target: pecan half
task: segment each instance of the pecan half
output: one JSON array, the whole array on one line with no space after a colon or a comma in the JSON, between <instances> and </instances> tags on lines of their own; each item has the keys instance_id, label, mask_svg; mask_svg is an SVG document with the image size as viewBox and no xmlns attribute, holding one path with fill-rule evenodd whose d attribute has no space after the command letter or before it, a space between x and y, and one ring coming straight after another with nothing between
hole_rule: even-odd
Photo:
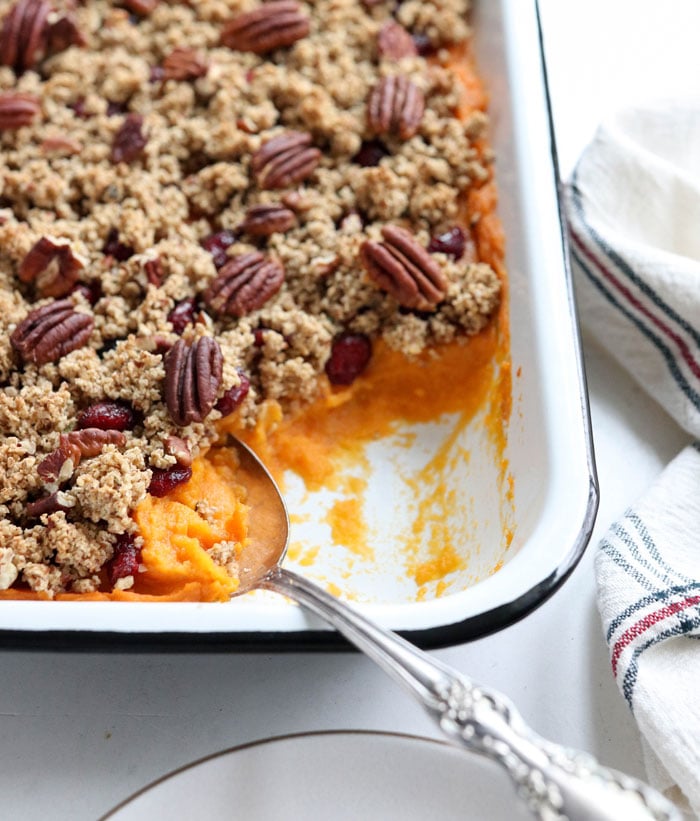
<instances>
[{"instance_id":1,"label":"pecan half","mask_svg":"<svg viewBox=\"0 0 700 821\"><path fill-rule=\"evenodd\" d=\"M311 134L295 131L288 131L265 142L252 156L251 165L261 189L278 189L297 184L312 174L320 160L321 154L320 150L311 146Z\"/></svg>"},{"instance_id":2,"label":"pecan half","mask_svg":"<svg viewBox=\"0 0 700 821\"><path fill-rule=\"evenodd\" d=\"M203 295L205 303L216 313L241 317L259 308L279 290L285 278L285 269L279 261L265 257L262 253L255 251L233 257L220 269L219 273L209 286Z\"/></svg>"},{"instance_id":3,"label":"pecan half","mask_svg":"<svg viewBox=\"0 0 700 821\"><path fill-rule=\"evenodd\" d=\"M79 430L74 430L67 434L61 434L59 447L44 458L37 467L37 472L47 482L62 482L68 480L83 457L90 458L97 456L105 445L112 444L123 447L126 441L124 433L117 430L105 430L97 428L87 428Z\"/></svg>"},{"instance_id":4,"label":"pecan half","mask_svg":"<svg viewBox=\"0 0 700 821\"><path fill-rule=\"evenodd\" d=\"M30 312L26 318L17 325L10 338L10 342L24 362L40 365L57 361L63 356L85 345L90 338L94 324L93 316L75 311L70 298L55 301Z\"/></svg>"},{"instance_id":5,"label":"pecan half","mask_svg":"<svg viewBox=\"0 0 700 821\"><path fill-rule=\"evenodd\" d=\"M252 11L238 15L226 23L222 29L221 38L222 45L241 51L264 54L278 48L290 46L308 34L310 29L309 19L301 14L298 3L293 0L272 0Z\"/></svg>"},{"instance_id":6,"label":"pecan half","mask_svg":"<svg viewBox=\"0 0 700 821\"><path fill-rule=\"evenodd\" d=\"M131 113L126 116L124 121L114 136L110 152L110 159L112 163L117 164L121 162L131 163L140 157L148 141L142 130L143 118L140 114Z\"/></svg>"},{"instance_id":7,"label":"pecan half","mask_svg":"<svg viewBox=\"0 0 700 821\"><path fill-rule=\"evenodd\" d=\"M194 49L184 48L176 48L169 54L164 59L161 67L162 71L162 78L165 80L176 80L180 81L193 80L206 75L208 70L208 64Z\"/></svg>"},{"instance_id":8,"label":"pecan half","mask_svg":"<svg viewBox=\"0 0 700 821\"><path fill-rule=\"evenodd\" d=\"M38 518L44 514L50 514L59 511L69 512L73 504L66 504L69 500L65 493L59 490L54 492L49 495L28 503L25 509L26 514L28 518Z\"/></svg>"},{"instance_id":9,"label":"pecan half","mask_svg":"<svg viewBox=\"0 0 700 821\"><path fill-rule=\"evenodd\" d=\"M18 74L37 65L46 50L48 26L48 18L51 12L51 3L46 0L19 0L9 11L5 17L0 32L0 64L12 67Z\"/></svg>"},{"instance_id":10,"label":"pecan half","mask_svg":"<svg viewBox=\"0 0 700 821\"><path fill-rule=\"evenodd\" d=\"M62 240L56 241L46 237L41 237L34 245L23 259L18 270L18 278L25 283L33 282L39 292L44 296L59 297L64 296L72 290L84 265L82 260L74 254L68 241Z\"/></svg>"},{"instance_id":11,"label":"pecan half","mask_svg":"<svg viewBox=\"0 0 700 821\"><path fill-rule=\"evenodd\" d=\"M308 210L310 204L301 191L296 190L292 191L286 192L280 197L283 204L296 213L297 212Z\"/></svg>"},{"instance_id":12,"label":"pecan half","mask_svg":"<svg viewBox=\"0 0 700 821\"><path fill-rule=\"evenodd\" d=\"M367 241L363 243L360 252L362 263L370 278L382 289L391 295L404 307L422 311L433 311L446 294L448 283L437 261L419 244L411 233L396 226L387 225L382 228L383 242Z\"/></svg>"},{"instance_id":13,"label":"pecan half","mask_svg":"<svg viewBox=\"0 0 700 821\"><path fill-rule=\"evenodd\" d=\"M172 456L176 459L176 463L182 466L187 467L191 466L192 462L192 456L187 441L174 435L169 435L164 442L164 449L165 453Z\"/></svg>"},{"instance_id":14,"label":"pecan half","mask_svg":"<svg viewBox=\"0 0 700 821\"><path fill-rule=\"evenodd\" d=\"M251 206L248 210L240 227L245 232L251 236L258 237L267 237L274 233L283 233L292 227L296 221L294 212L280 204L260 204Z\"/></svg>"},{"instance_id":15,"label":"pecan half","mask_svg":"<svg viewBox=\"0 0 700 821\"><path fill-rule=\"evenodd\" d=\"M9 92L0 95L0 130L15 130L30 124L40 111L40 104L38 98L28 94Z\"/></svg>"},{"instance_id":16,"label":"pecan half","mask_svg":"<svg viewBox=\"0 0 700 821\"><path fill-rule=\"evenodd\" d=\"M72 15L68 14L61 17L51 24L48 28L46 36L47 42L47 53L54 54L63 51L72 46L85 46L86 42L85 38L79 29Z\"/></svg>"},{"instance_id":17,"label":"pecan half","mask_svg":"<svg viewBox=\"0 0 700 821\"><path fill-rule=\"evenodd\" d=\"M98 455L102 450L105 445L112 444L122 448L126 442L126 435L121 431L113 429L104 429L93 427L72 431L65 435L69 444L78 448L81 457L87 458L91 458Z\"/></svg>"},{"instance_id":18,"label":"pecan half","mask_svg":"<svg viewBox=\"0 0 700 821\"><path fill-rule=\"evenodd\" d=\"M160 256L144 261L144 269L148 283L158 287L161 285L165 277L164 267Z\"/></svg>"},{"instance_id":19,"label":"pecan half","mask_svg":"<svg viewBox=\"0 0 700 821\"><path fill-rule=\"evenodd\" d=\"M378 34L377 41L377 47L380 57L392 60L396 60L410 56L417 56L418 52L416 45L410 33L402 26L393 20L389 20L383 25Z\"/></svg>"},{"instance_id":20,"label":"pecan half","mask_svg":"<svg viewBox=\"0 0 700 821\"><path fill-rule=\"evenodd\" d=\"M367 117L370 128L377 134L395 134L405 141L416 134L423 116L425 105L423 92L405 75L383 77L372 91L368 101Z\"/></svg>"},{"instance_id":21,"label":"pecan half","mask_svg":"<svg viewBox=\"0 0 700 821\"><path fill-rule=\"evenodd\" d=\"M56 135L44 139L41 144L41 151L46 154L57 153L68 155L74 155L82 152L82 144L68 137Z\"/></svg>"},{"instance_id":22,"label":"pecan half","mask_svg":"<svg viewBox=\"0 0 700 821\"><path fill-rule=\"evenodd\" d=\"M219 343L211 337L202 337L189 344L180 338L165 355L165 381L164 398L171 417L177 426L184 426L194 422L202 422L213 408L222 379L223 359Z\"/></svg>"},{"instance_id":23,"label":"pecan half","mask_svg":"<svg viewBox=\"0 0 700 821\"><path fill-rule=\"evenodd\" d=\"M76 444L69 442L67 434L61 434L59 447L47 455L37 466L37 472L44 481L53 483L57 482L62 483L70 478L81 457L80 449Z\"/></svg>"}]
</instances>

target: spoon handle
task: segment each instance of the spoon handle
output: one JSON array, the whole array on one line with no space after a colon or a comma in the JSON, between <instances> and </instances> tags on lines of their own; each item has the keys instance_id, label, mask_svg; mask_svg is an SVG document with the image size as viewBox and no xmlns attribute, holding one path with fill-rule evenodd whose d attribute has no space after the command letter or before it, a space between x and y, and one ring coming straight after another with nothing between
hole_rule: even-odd
<instances>
[{"instance_id":1,"label":"spoon handle","mask_svg":"<svg viewBox=\"0 0 700 821\"><path fill-rule=\"evenodd\" d=\"M373 623L356 611L308 580L284 568L276 567L262 581L258 586L287 596L324 619L373 660L418 699L452 742L494 760L506 769L521 797L535 816L548 821L596 819L635 821L652 819L680 821L683 815L660 794L639 780L602 766L590 755L568 749L542 738L528 727L513 704L498 692L478 685L425 653L399 636Z\"/></svg>"}]
</instances>

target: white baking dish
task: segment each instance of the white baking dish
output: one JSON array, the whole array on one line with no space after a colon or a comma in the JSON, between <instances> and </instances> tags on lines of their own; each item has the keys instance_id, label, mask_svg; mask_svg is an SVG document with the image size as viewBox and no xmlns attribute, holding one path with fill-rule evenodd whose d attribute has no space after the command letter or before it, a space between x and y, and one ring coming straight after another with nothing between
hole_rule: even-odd
<instances>
[{"instance_id":1,"label":"white baking dish","mask_svg":"<svg viewBox=\"0 0 700 821\"><path fill-rule=\"evenodd\" d=\"M518 620L544 601L564 580L582 554L591 532L598 500L580 347L557 195L558 180L535 0L483 0L475 3L473 20L479 66L491 94L492 141L496 151L500 212L507 238L513 371L513 407L506 453L514 481L513 503L506 500L493 448L476 418L459 444L471 453L450 476L458 499L448 522L470 560L466 570L453 574L439 597L431 589L417 602L415 585L403 572L401 549L406 501L394 459L400 459L404 472L417 468L450 425L416 428L417 442L409 453L382 442L369 451L374 471L366 504L374 555L371 565L351 562L342 549L326 543L329 531L319 524L327 495L309 496L290 483L290 508L308 521L292 537L323 545L312 567L298 569L344 590L371 618L425 646L448 645L480 636ZM271 594L255 593L227 604L67 602L0 602L0 642L6 646L47 647L225 649L302 649L338 646L340 640L297 606ZM506 549L504 518L513 530L512 544ZM497 561L503 564L498 572L490 573Z\"/></svg>"}]
</instances>

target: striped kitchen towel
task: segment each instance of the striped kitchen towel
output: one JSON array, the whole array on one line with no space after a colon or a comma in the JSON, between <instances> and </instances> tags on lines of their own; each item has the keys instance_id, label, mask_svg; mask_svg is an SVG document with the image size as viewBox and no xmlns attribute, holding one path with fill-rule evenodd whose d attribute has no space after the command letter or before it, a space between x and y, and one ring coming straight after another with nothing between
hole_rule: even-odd
<instances>
[{"instance_id":1,"label":"striped kitchen towel","mask_svg":"<svg viewBox=\"0 0 700 821\"><path fill-rule=\"evenodd\" d=\"M570 245L581 322L692 437L700 437L700 100L697 106L668 105L620 112L600 129L580 160L565 192L565 207L569 223ZM700 817L700 445L687 447L668 467L643 498L609 529L596 554L596 577L599 606L615 678L641 730L649 781Z\"/></svg>"}]
</instances>

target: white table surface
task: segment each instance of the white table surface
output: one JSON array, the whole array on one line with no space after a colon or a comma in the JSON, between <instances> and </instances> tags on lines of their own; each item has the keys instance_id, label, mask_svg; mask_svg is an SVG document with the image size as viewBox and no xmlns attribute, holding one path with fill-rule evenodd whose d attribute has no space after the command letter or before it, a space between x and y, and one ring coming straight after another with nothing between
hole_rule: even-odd
<instances>
[{"instance_id":1,"label":"white table surface","mask_svg":"<svg viewBox=\"0 0 700 821\"><path fill-rule=\"evenodd\" d=\"M145 783L192 760L241 743L274 735L323 729L373 729L437 735L418 708L368 661L357 654L222 655L119 655L0 652L0 818L92 820ZM640 776L644 770L636 726L613 682L594 598L593 560L596 543L607 527L646 487L688 440L687 436L587 337L584 342L602 499L592 545L564 588L525 620L487 639L435 652L440 659L509 694L529 722L543 734L567 745L588 749L607 764ZM682 49L680 33L700 31L700 4L693 0L660 3L649 0L540 0L562 172L566 177L602 115L622 102L690 88L700 75L697 48Z\"/></svg>"}]
</instances>

